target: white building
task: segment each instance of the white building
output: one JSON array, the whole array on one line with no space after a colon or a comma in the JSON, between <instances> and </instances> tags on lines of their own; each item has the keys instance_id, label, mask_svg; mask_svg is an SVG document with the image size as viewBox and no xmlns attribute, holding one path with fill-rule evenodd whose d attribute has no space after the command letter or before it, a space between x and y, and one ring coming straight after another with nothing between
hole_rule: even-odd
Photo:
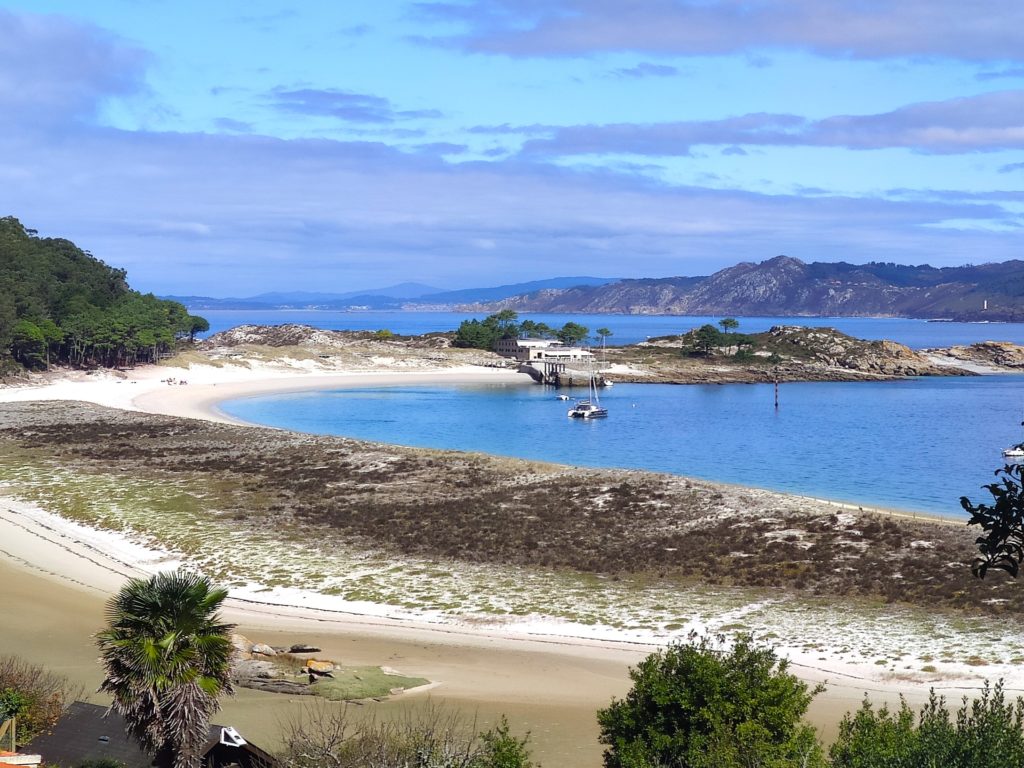
<instances>
[{"instance_id":1,"label":"white building","mask_svg":"<svg viewBox=\"0 0 1024 768\"><path fill-rule=\"evenodd\" d=\"M580 361L588 361L594 358L592 353L579 347L569 347L556 340L530 339L499 339L495 346L495 351L503 356L510 357L522 362L541 361L563 362Z\"/></svg>"}]
</instances>

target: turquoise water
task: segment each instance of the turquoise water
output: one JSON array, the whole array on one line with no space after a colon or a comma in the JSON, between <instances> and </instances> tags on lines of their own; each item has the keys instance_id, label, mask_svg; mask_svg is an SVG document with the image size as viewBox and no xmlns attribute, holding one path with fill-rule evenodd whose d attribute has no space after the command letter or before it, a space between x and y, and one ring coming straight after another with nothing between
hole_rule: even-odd
<instances>
[{"instance_id":1,"label":"turquoise water","mask_svg":"<svg viewBox=\"0 0 1024 768\"><path fill-rule=\"evenodd\" d=\"M646 469L886 507L962 516L958 497L988 498L979 488L1001 464L1000 449L1021 440L1024 377L994 376L863 383L793 383L780 386L780 409L774 410L772 385L618 385L601 393L601 402L611 410L608 420L585 422L566 418L568 403L556 399L554 391L531 383L481 386L392 386L242 399L222 404L223 411L248 421L296 430L414 446L466 450L588 466Z\"/></svg>"},{"instance_id":2,"label":"turquoise water","mask_svg":"<svg viewBox=\"0 0 1024 768\"><path fill-rule=\"evenodd\" d=\"M832 327L859 338L894 340L914 348L967 344L987 340L1011 341L1024 345L1024 323L930 323L926 321L892 318L875 318L741 317L739 331L747 333L759 332L780 324ZM298 323L325 329L346 330L386 330L405 335L454 330L464 319L483 318L487 313L374 311L350 312L298 310L205 310L197 312L210 320L212 334L242 324L275 324ZM721 317L649 315L601 315L525 313L521 316L558 328L568 321L581 323L592 331L605 326L612 331L611 344L628 344L642 341L649 337L677 334L707 323L716 323Z\"/></svg>"}]
</instances>

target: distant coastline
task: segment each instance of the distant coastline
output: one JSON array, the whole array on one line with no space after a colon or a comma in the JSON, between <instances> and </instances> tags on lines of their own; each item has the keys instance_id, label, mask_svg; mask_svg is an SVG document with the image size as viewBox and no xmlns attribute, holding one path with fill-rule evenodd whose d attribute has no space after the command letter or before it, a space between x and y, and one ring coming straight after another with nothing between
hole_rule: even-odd
<instances>
[{"instance_id":1,"label":"distant coastline","mask_svg":"<svg viewBox=\"0 0 1024 768\"><path fill-rule=\"evenodd\" d=\"M1024 262L1015 260L1002 263L937 269L927 265L911 266L886 263L807 262L787 256L779 256L758 263L744 262L707 276L615 279L586 277L566 277L495 287L435 293L425 287L411 291L397 285L390 296L388 288L354 294L272 294L236 299L184 296L171 297L195 309L250 309L401 310L477 312L486 313L508 309L524 313L655 314L682 316L752 316L910 318L950 318L962 321L1024 322L1024 299L1008 288L1024 277Z\"/></svg>"},{"instance_id":2,"label":"distant coastline","mask_svg":"<svg viewBox=\"0 0 1024 768\"><path fill-rule=\"evenodd\" d=\"M926 320L890 317L738 316L743 332L762 331L779 324L795 324L832 327L859 338L893 340L915 348L968 344L992 339L993 333L981 329L998 325L997 339L1024 345L1024 323L1013 323L944 321L933 323ZM212 328L200 338L243 324L301 323L328 330L375 331L384 328L402 335L419 335L432 332L453 332L464 319L486 317L487 311L467 312L450 311L289 309L231 310L214 309L204 312ZM681 333L705 323L718 323L719 315L548 313L526 311L522 317L559 325L570 320L595 328L608 325L615 334L607 340L609 347L637 343L652 337Z\"/></svg>"}]
</instances>

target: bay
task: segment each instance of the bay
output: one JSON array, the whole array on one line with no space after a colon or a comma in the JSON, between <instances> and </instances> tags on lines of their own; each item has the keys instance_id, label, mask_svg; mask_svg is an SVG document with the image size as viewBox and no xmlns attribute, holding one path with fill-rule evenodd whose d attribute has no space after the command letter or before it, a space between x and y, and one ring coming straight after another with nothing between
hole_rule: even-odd
<instances>
[{"instance_id":1,"label":"bay","mask_svg":"<svg viewBox=\"0 0 1024 768\"><path fill-rule=\"evenodd\" d=\"M1021 439L1021 412L1024 405L1024 377L1008 376L923 378L890 382L826 383L786 383L780 387L780 409L775 410L771 385L690 385L620 384L600 394L611 415L606 421L583 422L566 418L568 403L556 399L554 391L531 383L481 386L391 386L249 398L222 403L224 412L247 421L313 433L340 435L404 445L474 451L593 467L631 468L665 472L882 507L963 516L958 497L989 498L979 487L993 479L993 470L1002 465L1000 450ZM579 482L587 482L586 469L580 469Z\"/></svg>"},{"instance_id":2,"label":"bay","mask_svg":"<svg viewBox=\"0 0 1024 768\"><path fill-rule=\"evenodd\" d=\"M746 333L764 331L774 325L828 326L858 338L894 340L916 349L995 340L1024 344L1024 323L960 323L891 318L842 317L831 318L809 317L741 317L739 331ZM455 330L464 319L484 319L487 313L442 312L368 311L350 312L303 310L197 310L211 325L208 335L243 324L275 325L289 323L304 324L323 329L366 331L386 329L398 334L409 335ZM615 345L636 343L651 337L681 333L706 323L717 323L721 316L549 314L542 313L524 313L520 316L558 328L568 321L580 323L593 331L604 326L614 332L608 343Z\"/></svg>"}]
</instances>

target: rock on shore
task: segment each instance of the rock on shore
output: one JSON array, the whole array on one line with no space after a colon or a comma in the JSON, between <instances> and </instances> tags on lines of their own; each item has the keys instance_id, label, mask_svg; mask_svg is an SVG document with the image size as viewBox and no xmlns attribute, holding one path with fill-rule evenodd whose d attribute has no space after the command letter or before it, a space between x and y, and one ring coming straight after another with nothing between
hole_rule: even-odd
<instances>
[{"instance_id":1,"label":"rock on shore","mask_svg":"<svg viewBox=\"0 0 1024 768\"><path fill-rule=\"evenodd\" d=\"M1008 342L986 341L966 346L959 345L941 349L935 349L923 350L928 354L943 357L951 360L1003 369L1018 370L1024 370L1024 347Z\"/></svg>"}]
</instances>

